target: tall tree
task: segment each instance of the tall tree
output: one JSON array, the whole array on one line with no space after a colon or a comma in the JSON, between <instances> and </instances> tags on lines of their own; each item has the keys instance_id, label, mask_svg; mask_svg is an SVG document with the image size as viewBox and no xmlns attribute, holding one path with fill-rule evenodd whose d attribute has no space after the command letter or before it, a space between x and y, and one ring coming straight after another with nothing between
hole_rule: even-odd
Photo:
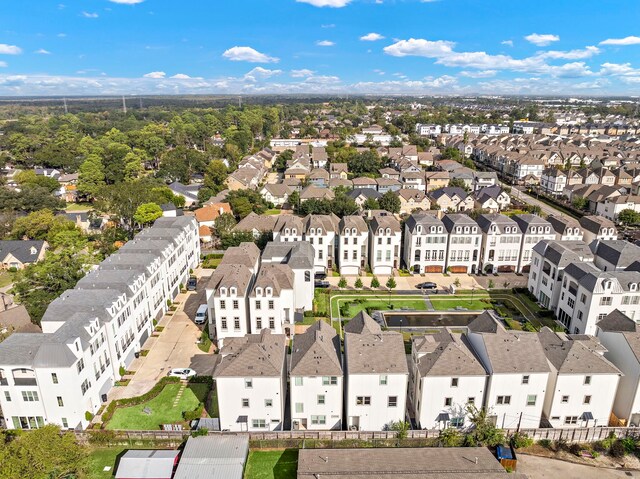
<instances>
[{"instance_id":1,"label":"tall tree","mask_svg":"<svg viewBox=\"0 0 640 479\"><path fill-rule=\"evenodd\" d=\"M378 202L381 208L389 212L394 213L400 213L401 203L399 196L395 193L391 191L388 191L379 198Z\"/></svg>"},{"instance_id":2,"label":"tall tree","mask_svg":"<svg viewBox=\"0 0 640 479\"><path fill-rule=\"evenodd\" d=\"M80 167L77 185L77 191L80 196L91 199L95 197L101 187L105 185L105 173L102 161L99 156L92 154L87 157Z\"/></svg>"},{"instance_id":3,"label":"tall tree","mask_svg":"<svg viewBox=\"0 0 640 479\"><path fill-rule=\"evenodd\" d=\"M144 203L138 206L134 215L134 220L139 224L143 226L147 225L151 223L157 219L162 216L162 210L158 204L154 203Z\"/></svg>"}]
</instances>

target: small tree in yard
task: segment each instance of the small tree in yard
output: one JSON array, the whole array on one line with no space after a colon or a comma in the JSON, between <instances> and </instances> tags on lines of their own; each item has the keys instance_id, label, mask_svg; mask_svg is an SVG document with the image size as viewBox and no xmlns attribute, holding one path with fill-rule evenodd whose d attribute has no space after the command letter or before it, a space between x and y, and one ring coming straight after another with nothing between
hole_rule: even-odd
<instances>
[{"instance_id":1,"label":"small tree in yard","mask_svg":"<svg viewBox=\"0 0 640 479\"><path fill-rule=\"evenodd\" d=\"M371 288L378 288L380 287L380 283L376 276L374 276L371 281Z\"/></svg>"},{"instance_id":2,"label":"small tree in yard","mask_svg":"<svg viewBox=\"0 0 640 479\"><path fill-rule=\"evenodd\" d=\"M363 285L362 281L360 277L358 277L355 282L354 286L356 287L354 288L360 289L364 286Z\"/></svg>"},{"instance_id":3,"label":"small tree in yard","mask_svg":"<svg viewBox=\"0 0 640 479\"><path fill-rule=\"evenodd\" d=\"M459 278L456 278L453 284L458 288L460 287L461 283Z\"/></svg>"},{"instance_id":4,"label":"small tree in yard","mask_svg":"<svg viewBox=\"0 0 640 479\"><path fill-rule=\"evenodd\" d=\"M488 285L488 289L492 289L496 286L495 285L493 280L489 280Z\"/></svg>"},{"instance_id":5,"label":"small tree in yard","mask_svg":"<svg viewBox=\"0 0 640 479\"><path fill-rule=\"evenodd\" d=\"M338 287L342 289L346 288L347 286L347 281L345 277L341 277L340 281L339 279Z\"/></svg>"},{"instance_id":6,"label":"small tree in yard","mask_svg":"<svg viewBox=\"0 0 640 479\"><path fill-rule=\"evenodd\" d=\"M390 290L394 289L397 285L395 280L393 277L389 277L388 281L386 283L386 287Z\"/></svg>"},{"instance_id":7,"label":"small tree in yard","mask_svg":"<svg viewBox=\"0 0 640 479\"><path fill-rule=\"evenodd\" d=\"M474 405L467 405L467 413L473 429L465 436L465 445L473 447L478 446L486 446L491 447L504 443L505 438L503 432L495 426L489 418L488 411L484 408L478 408Z\"/></svg>"},{"instance_id":8,"label":"small tree in yard","mask_svg":"<svg viewBox=\"0 0 640 479\"><path fill-rule=\"evenodd\" d=\"M410 424L405 421L391 421L386 428L391 431L396 431L396 439L404 439L408 436L408 431L410 428Z\"/></svg>"}]
</instances>

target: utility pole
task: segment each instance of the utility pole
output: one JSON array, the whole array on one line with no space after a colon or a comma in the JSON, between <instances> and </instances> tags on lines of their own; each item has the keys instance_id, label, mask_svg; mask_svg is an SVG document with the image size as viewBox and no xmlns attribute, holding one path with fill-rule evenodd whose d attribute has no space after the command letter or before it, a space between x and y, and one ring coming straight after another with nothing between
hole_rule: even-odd
<instances>
[{"instance_id":1,"label":"utility pole","mask_svg":"<svg viewBox=\"0 0 640 479\"><path fill-rule=\"evenodd\" d=\"M523 413L521 411L519 418L517 426L516 433L518 433L520 429L522 417Z\"/></svg>"},{"instance_id":2,"label":"utility pole","mask_svg":"<svg viewBox=\"0 0 640 479\"><path fill-rule=\"evenodd\" d=\"M64 107L65 114L68 114L68 109L66 100L66 96L64 99L63 97Z\"/></svg>"},{"instance_id":3,"label":"utility pole","mask_svg":"<svg viewBox=\"0 0 640 479\"><path fill-rule=\"evenodd\" d=\"M125 114L127 113L126 104L125 98L123 94L122 98L123 112Z\"/></svg>"}]
</instances>

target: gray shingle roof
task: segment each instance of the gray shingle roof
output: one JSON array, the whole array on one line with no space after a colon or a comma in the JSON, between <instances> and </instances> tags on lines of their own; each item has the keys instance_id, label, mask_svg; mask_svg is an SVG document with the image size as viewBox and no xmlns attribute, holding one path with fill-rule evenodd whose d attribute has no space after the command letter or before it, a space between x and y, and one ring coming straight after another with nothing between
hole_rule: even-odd
<instances>
[{"instance_id":1,"label":"gray shingle roof","mask_svg":"<svg viewBox=\"0 0 640 479\"><path fill-rule=\"evenodd\" d=\"M621 312L617 309L615 309L596 324L600 329L606 332L637 332L637 323Z\"/></svg>"},{"instance_id":2,"label":"gray shingle roof","mask_svg":"<svg viewBox=\"0 0 640 479\"><path fill-rule=\"evenodd\" d=\"M469 227L477 226L477 223L473 219L468 216L464 214L448 214L443 217L442 221L444 225L448 232L452 231L454 227L459 226L471 226Z\"/></svg>"},{"instance_id":3,"label":"gray shingle roof","mask_svg":"<svg viewBox=\"0 0 640 479\"><path fill-rule=\"evenodd\" d=\"M361 311L355 315L343 328L344 332L359 334L367 333L372 334L380 333L382 330L380 326L376 321L372 319L370 315L364 311Z\"/></svg>"},{"instance_id":4,"label":"gray shingle roof","mask_svg":"<svg viewBox=\"0 0 640 479\"><path fill-rule=\"evenodd\" d=\"M242 264L227 264L219 266L213 273L207 284L207 289L211 289L215 291L213 296L220 297L220 288L225 288L229 289L235 287L239 296L244 296L251 285L253 275L248 267Z\"/></svg>"},{"instance_id":5,"label":"gray shingle roof","mask_svg":"<svg viewBox=\"0 0 640 479\"><path fill-rule=\"evenodd\" d=\"M267 288L273 288L273 296L277 297L280 296L282 290L292 290L294 285L294 275L292 270L288 265L282 264L268 264L262 264L255 280L251 293L251 297L256 297L256 289L261 287L263 291Z\"/></svg>"},{"instance_id":6,"label":"gray shingle roof","mask_svg":"<svg viewBox=\"0 0 640 479\"><path fill-rule=\"evenodd\" d=\"M561 268L565 267L572 262L593 261L593 254L587 245L581 241L564 241L542 240L534 246L533 250L538 253L553 264Z\"/></svg>"},{"instance_id":7,"label":"gray shingle roof","mask_svg":"<svg viewBox=\"0 0 640 479\"><path fill-rule=\"evenodd\" d=\"M483 232L488 232L491 225L495 224L497 226L499 233L505 233L505 226L515 227L517 226L516 222L510 218L504 215L496 213L491 214L483 214L478 216L477 221L478 225Z\"/></svg>"},{"instance_id":8,"label":"gray shingle roof","mask_svg":"<svg viewBox=\"0 0 640 479\"><path fill-rule=\"evenodd\" d=\"M595 255L603 259L617 268L625 268L629 266L640 257L640 247L634 244L624 240L597 240L591 243L590 247L594 254Z\"/></svg>"},{"instance_id":9,"label":"gray shingle roof","mask_svg":"<svg viewBox=\"0 0 640 479\"><path fill-rule=\"evenodd\" d=\"M364 232L368 232L368 227L365 221L361 216L352 215L350 216L344 216L340 221L339 226L339 230L342 235L346 228L350 229L354 228L360 233Z\"/></svg>"},{"instance_id":10,"label":"gray shingle roof","mask_svg":"<svg viewBox=\"0 0 640 479\"><path fill-rule=\"evenodd\" d=\"M2 240L0 243L0 262L4 262L8 255L10 255L14 257L23 264L36 262L42 250L45 246L46 242L42 240ZM32 254L32 247L34 252Z\"/></svg>"},{"instance_id":11,"label":"gray shingle roof","mask_svg":"<svg viewBox=\"0 0 640 479\"><path fill-rule=\"evenodd\" d=\"M384 214L375 214L370 223L371 229L373 234L377 234L378 230L381 228L386 231L388 227L392 233L402 232L399 221L390 213Z\"/></svg>"},{"instance_id":12,"label":"gray shingle roof","mask_svg":"<svg viewBox=\"0 0 640 479\"><path fill-rule=\"evenodd\" d=\"M250 268L254 268L260 257L260 251L256 244L252 242L245 242L236 247L231 247L227 249L218 267L225 265L230 265L232 266L241 264Z\"/></svg>"},{"instance_id":13,"label":"gray shingle roof","mask_svg":"<svg viewBox=\"0 0 640 479\"><path fill-rule=\"evenodd\" d=\"M341 353L341 345L340 338L334 328L324 321L319 320L308 328L304 333L295 335L292 349L290 375L295 376L342 376Z\"/></svg>"},{"instance_id":14,"label":"gray shingle roof","mask_svg":"<svg viewBox=\"0 0 640 479\"><path fill-rule=\"evenodd\" d=\"M486 375L486 371L474 353L467 340L460 334L454 334L444 330L443 331L413 338L413 349L418 352L419 358L417 366L421 376L455 376L478 375Z\"/></svg>"},{"instance_id":15,"label":"gray shingle roof","mask_svg":"<svg viewBox=\"0 0 640 479\"><path fill-rule=\"evenodd\" d=\"M614 223L610 220L601 216L583 216L579 221L580 225L585 229L597 235L603 227L610 228L615 228Z\"/></svg>"},{"instance_id":16,"label":"gray shingle roof","mask_svg":"<svg viewBox=\"0 0 640 479\"><path fill-rule=\"evenodd\" d=\"M435 216L427 213L412 213L407 219L405 223L407 228L413 233L415 233L416 226L420 225L424 227L435 226L444 226L441 220Z\"/></svg>"},{"instance_id":17,"label":"gray shingle roof","mask_svg":"<svg viewBox=\"0 0 640 479\"><path fill-rule=\"evenodd\" d=\"M282 376L285 358L286 336L282 334L272 334L270 330L264 329L258 334L253 334L225 339L223 348L220 353L222 358L217 364L213 373L213 377L257 377L261 376L274 377Z\"/></svg>"},{"instance_id":18,"label":"gray shingle roof","mask_svg":"<svg viewBox=\"0 0 640 479\"><path fill-rule=\"evenodd\" d=\"M262 263L272 261L277 258L284 258L284 262L293 269L312 269L314 265L314 250L310 243L306 241L297 241L293 242L269 242L263 251L262 256Z\"/></svg>"}]
</instances>

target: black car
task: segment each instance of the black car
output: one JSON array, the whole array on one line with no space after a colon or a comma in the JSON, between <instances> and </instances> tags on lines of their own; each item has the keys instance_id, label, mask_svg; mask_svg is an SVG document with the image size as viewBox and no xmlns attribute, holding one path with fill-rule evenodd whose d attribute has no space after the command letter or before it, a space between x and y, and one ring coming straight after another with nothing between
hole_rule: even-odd
<instances>
[{"instance_id":1,"label":"black car","mask_svg":"<svg viewBox=\"0 0 640 479\"><path fill-rule=\"evenodd\" d=\"M314 284L316 288L326 288L330 287L330 283L327 281L320 280L316 280Z\"/></svg>"},{"instance_id":2,"label":"black car","mask_svg":"<svg viewBox=\"0 0 640 479\"><path fill-rule=\"evenodd\" d=\"M315 275L314 279L317 281L325 280L327 276L327 274L323 272L316 272Z\"/></svg>"},{"instance_id":3,"label":"black car","mask_svg":"<svg viewBox=\"0 0 640 479\"><path fill-rule=\"evenodd\" d=\"M187 286L187 290L190 291L195 291L197 286L197 278L193 277L191 277L188 279Z\"/></svg>"},{"instance_id":4,"label":"black car","mask_svg":"<svg viewBox=\"0 0 640 479\"><path fill-rule=\"evenodd\" d=\"M437 287L436 283L432 282L424 282L416 285L416 288L421 289L426 289L433 290L437 289Z\"/></svg>"}]
</instances>

